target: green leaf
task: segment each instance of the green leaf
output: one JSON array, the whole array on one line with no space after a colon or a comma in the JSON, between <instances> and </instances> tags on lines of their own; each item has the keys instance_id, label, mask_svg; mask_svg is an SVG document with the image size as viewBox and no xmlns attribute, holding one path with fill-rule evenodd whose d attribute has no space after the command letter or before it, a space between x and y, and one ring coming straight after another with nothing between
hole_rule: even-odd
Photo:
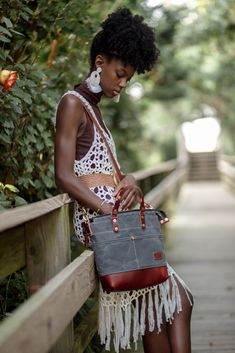
<instances>
[{"instance_id":1,"label":"green leaf","mask_svg":"<svg viewBox=\"0 0 235 353\"><path fill-rule=\"evenodd\" d=\"M35 136L33 135L29 135L28 138L29 141L36 144L37 142L37 140Z\"/></svg>"},{"instance_id":2,"label":"green leaf","mask_svg":"<svg viewBox=\"0 0 235 353\"><path fill-rule=\"evenodd\" d=\"M12 29L11 28L11 32L12 32L21 36L25 37L25 35L24 34Z\"/></svg>"},{"instance_id":3,"label":"green leaf","mask_svg":"<svg viewBox=\"0 0 235 353\"><path fill-rule=\"evenodd\" d=\"M3 52L1 53L0 54L0 60L5 61L7 57L7 54Z\"/></svg>"},{"instance_id":4,"label":"green leaf","mask_svg":"<svg viewBox=\"0 0 235 353\"><path fill-rule=\"evenodd\" d=\"M39 142L37 142L36 145L37 151L41 151L44 147L43 143Z\"/></svg>"},{"instance_id":5,"label":"green leaf","mask_svg":"<svg viewBox=\"0 0 235 353\"><path fill-rule=\"evenodd\" d=\"M10 37L12 37L12 34L4 27L0 25L0 33L3 33L9 36Z\"/></svg>"},{"instance_id":6,"label":"green leaf","mask_svg":"<svg viewBox=\"0 0 235 353\"><path fill-rule=\"evenodd\" d=\"M11 206L11 201L1 201L0 199L0 205L4 207L5 208L10 208Z\"/></svg>"},{"instance_id":7,"label":"green leaf","mask_svg":"<svg viewBox=\"0 0 235 353\"><path fill-rule=\"evenodd\" d=\"M3 123L3 125L5 128L10 128L10 129L14 128L14 123L10 120L6 121Z\"/></svg>"},{"instance_id":8,"label":"green leaf","mask_svg":"<svg viewBox=\"0 0 235 353\"><path fill-rule=\"evenodd\" d=\"M16 207L19 206L27 204L26 200L19 196L16 196L15 199L15 205Z\"/></svg>"},{"instance_id":9,"label":"green leaf","mask_svg":"<svg viewBox=\"0 0 235 353\"><path fill-rule=\"evenodd\" d=\"M52 179L45 175L42 177L43 181L48 188L51 188L53 186L53 182Z\"/></svg>"},{"instance_id":10,"label":"green leaf","mask_svg":"<svg viewBox=\"0 0 235 353\"><path fill-rule=\"evenodd\" d=\"M0 201L6 201L7 200L7 196L3 193L1 193L0 196Z\"/></svg>"},{"instance_id":11,"label":"green leaf","mask_svg":"<svg viewBox=\"0 0 235 353\"><path fill-rule=\"evenodd\" d=\"M24 14L22 11L21 16L25 21L28 21L29 20L29 16L25 13Z\"/></svg>"},{"instance_id":12,"label":"green leaf","mask_svg":"<svg viewBox=\"0 0 235 353\"><path fill-rule=\"evenodd\" d=\"M38 127L39 132L43 132L44 128L44 126L42 124L38 123L36 125L37 129Z\"/></svg>"},{"instance_id":13,"label":"green leaf","mask_svg":"<svg viewBox=\"0 0 235 353\"><path fill-rule=\"evenodd\" d=\"M10 43L10 40L4 36L0 34L0 41L7 43Z\"/></svg>"},{"instance_id":14,"label":"green leaf","mask_svg":"<svg viewBox=\"0 0 235 353\"><path fill-rule=\"evenodd\" d=\"M0 141L1 139L4 143L8 144L11 144L11 140L9 136L6 134L2 132L0 135Z\"/></svg>"},{"instance_id":15,"label":"green leaf","mask_svg":"<svg viewBox=\"0 0 235 353\"><path fill-rule=\"evenodd\" d=\"M0 192L2 193L4 190L4 185L1 181L0 183ZM1 195L0 194L0 196L1 196Z\"/></svg>"},{"instance_id":16,"label":"green leaf","mask_svg":"<svg viewBox=\"0 0 235 353\"><path fill-rule=\"evenodd\" d=\"M28 14L33 15L33 11L28 7L23 7L23 10L28 13Z\"/></svg>"},{"instance_id":17,"label":"green leaf","mask_svg":"<svg viewBox=\"0 0 235 353\"><path fill-rule=\"evenodd\" d=\"M34 135L38 133L36 129L31 125L27 125L29 126L27 128L30 134Z\"/></svg>"},{"instance_id":18,"label":"green leaf","mask_svg":"<svg viewBox=\"0 0 235 353\"><path fill-rule=\"evenodd\" d=\"M7 28L12 28L13 26L13 25L10 19L3 16L1 20L3 22L6 24Z\"/></svg>"},{"instance_id":19,"label":"green leaf","mask_svg":"<svg viewBox=\"0 0 235 353\"><path fill-rule=\"evenodd\" d=\"M23 145L21 148L21 153L23 157L26 157L28 155L29 151L28 150L28 146L27 145ZM1 134L0 136L1 138Z\"/></svg>"},{"instance_id":20,"label":"green leaf","mask_svg":"<svg viewBox=\"0 0 235 353\"><path fill-rule=\"evenodd\" d=\"M15 90L14 88L13 94L17 96L17 97L22 99L25 102L29 104L32 104L32 100L30 95L29 94L25 92L21 89L19 87L15 87Z\"/></svg>"},{"instance_id":21,"label":"green leaf","mask_svg":"<svg viewBox=\"0 0 235 353\"><path fill-rule=\"evenodd\" d=\"M12 192L17 193L20 191L13 185L9 184L5 184L4 190L5 189L7 189L11 191Z\"/></svg>"}]
</instances>

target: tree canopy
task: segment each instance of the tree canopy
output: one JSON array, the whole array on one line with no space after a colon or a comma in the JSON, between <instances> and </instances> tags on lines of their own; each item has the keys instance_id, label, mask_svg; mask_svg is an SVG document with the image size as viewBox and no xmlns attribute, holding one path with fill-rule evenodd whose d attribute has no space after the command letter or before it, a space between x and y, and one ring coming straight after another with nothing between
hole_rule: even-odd
<instances>
[{"instance_id":1,"label":"tree canopy","mask_svg":"<svg viewBox=\"0 0 235 353\"><path fill-rule=\"evenodd\" d=\"M99 23L111 12L120 6L127 6L136 13L142 14L148 23L155 28L157 41L161 51L161 56L153 71L143 76L134 76L132 85L137 82L142 86L144 94L139 99L124 93L118 106L105 99L102 105L104 116L112 131L117 144L119 158L125 172L129 172L175 157L176 153L175 131L183 121L205 116L205 107L210 107L221 121L224 139L224 151L234 155L235 110L235 77L234 72L235 40L235 3L231 0L208 0L186 1L180 6L174 1L156 1L156 5L150 6L154 2L130 0L123 1L59 0L36 1L24 0L2 0L0 7L0 68L17 71L19 78L13 88L0 94L1 113L0 118L0 159L1 203L2 207L10 207L24 202L19 198L15 199L16 191L3 185L9 184L18 187L21 196L30 202L50 196L58 192L54 184L53 151L53 139L54 131L53 118L58 100L65 91L84 78L89 68L88 55L91 38L99 28Z\"/></svg>"}]
</instances>

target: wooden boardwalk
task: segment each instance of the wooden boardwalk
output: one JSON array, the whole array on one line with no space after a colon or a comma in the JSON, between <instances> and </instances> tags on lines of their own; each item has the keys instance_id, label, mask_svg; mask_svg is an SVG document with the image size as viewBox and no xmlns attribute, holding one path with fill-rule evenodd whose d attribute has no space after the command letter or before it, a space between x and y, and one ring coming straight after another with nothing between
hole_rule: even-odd
<instances>
[{"instance_id":1,"label":"wooden boardwalk","mask_svg":"<svg viewBox=\"0 0 235 353\"><path fill-rule=\"evenodd\" d=\"M167 242L169 262L182 277L191 289L194 295L195 301L192 320L192 353L235 353L235 347L235 195L219 182L191 182L183 186L178 202L178 208L169 225L169 234Z\"/></svg>"},{"instance_id":2,"label":"wooden boardwalk","mask_svg":"<svg viewBox=\"0 0 235 353\"><path fill-rule=\"evenodd\" d=\"M235 196L221 182L192 182L184 184L181 190L177 204L177 209L168 226L167 247L167 253L170 264L185 281L192 291L195 300L192 318L192 353L235 353ZM137 353L143 353L143 347L139 341ZM122 351L120 352L135 352L134 350Z\"/></svg>"}]
</instances>

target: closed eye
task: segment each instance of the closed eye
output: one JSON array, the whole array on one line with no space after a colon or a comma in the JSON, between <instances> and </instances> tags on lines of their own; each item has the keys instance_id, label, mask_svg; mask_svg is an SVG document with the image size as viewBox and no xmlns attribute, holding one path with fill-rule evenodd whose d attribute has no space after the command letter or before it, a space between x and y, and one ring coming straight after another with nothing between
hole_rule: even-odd
<instances>
[{"instance_id":1,"label":"closed eye","mask_svg":"<svg viewBox=\"0 0 235 353\"><path fill-rule=\"evenodd\" d=\"M124 76L125 75L121 75L117 73L116 74L118 78L123 78Z\"/></svg>"}]
</instances>

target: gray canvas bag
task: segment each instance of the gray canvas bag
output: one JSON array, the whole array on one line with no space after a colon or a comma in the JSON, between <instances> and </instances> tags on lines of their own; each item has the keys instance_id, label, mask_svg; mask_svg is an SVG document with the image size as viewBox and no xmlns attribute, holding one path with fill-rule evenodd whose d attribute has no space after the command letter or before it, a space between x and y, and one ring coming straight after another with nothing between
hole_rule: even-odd
<instances>
[{"instance_id":1,"label":"gray canvas bag","mask_svg":"<svg viewBox=\"0 0 235 353\"><path fill-rule=\"evenodd\" d=\"M97 270L103 288L107 291L121 291L138 289L158 284L163 282L168 278L167 263L164 249L163 240L160 223L165 223L168 219L163 211L157 211L154 209L147 209L143 199L141 198L140 209L125 211L118 211L121 196L116 202L113 208L112 214L102 215L94 217L90 222L91 234L91 246L94 251ZM125 192L125 187L120 191Z\"/></svg>"}]
</instances>

